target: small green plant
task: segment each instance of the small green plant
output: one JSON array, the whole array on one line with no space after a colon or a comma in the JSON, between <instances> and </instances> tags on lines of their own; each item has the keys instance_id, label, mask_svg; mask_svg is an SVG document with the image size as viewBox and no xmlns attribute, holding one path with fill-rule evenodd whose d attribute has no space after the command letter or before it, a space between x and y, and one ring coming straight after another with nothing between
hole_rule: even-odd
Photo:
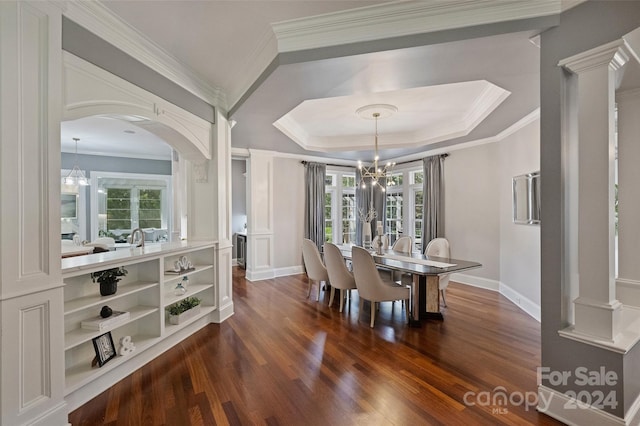
<instances>
[{"instance_id":1,"label":"small green plant","mask_svg":"<svg viewBox=\"0 0 640 426\"><path fill-rule=\"evenodd\" d=\"M106 270L91 273L91 277L93 282L97 282L101 284L106 283L116 283L121 280L120 276L125 276L129 272L123 267L119 267L117 268L113 268Z\"/></svg>"},{"instance_id":2,"label":"small green plant","mask_svg":"<svg viewBox=\"0 0 640 426\"><path fill-rule=\"evenodd\" d=\"M184 312L197 306L201 303L201 300L195 297L188 297L174 304L167 307L169 314L175 316L179 315Z\"/></svg>"}]
</instances>

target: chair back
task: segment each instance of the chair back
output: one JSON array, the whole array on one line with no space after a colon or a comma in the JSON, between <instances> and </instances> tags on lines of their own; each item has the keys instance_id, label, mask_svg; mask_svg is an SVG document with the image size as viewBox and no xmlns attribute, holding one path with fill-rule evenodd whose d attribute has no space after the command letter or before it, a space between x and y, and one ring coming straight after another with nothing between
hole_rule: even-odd
<instances>
[{"instance_id":1,"label":"chair back","mask_svg":"<svg viewBox=\"0 0 640 426\"><path fill-rule=\"evenodd\" d=\"M450 246L448 240L444 238L435 238L428 243L425 249L425 255L430 256L445 258L450 259ZM439 275L439 289L443 290L447 288L450 278L450 274Z\"/></svg>"},{"instance_id":2,"label":"chair back","mask_svg":"<svg viewBox=\"0 0 640 426\"><path fill-rule=\"evenodd\" d=\"M435 238L428 243L425 249L425 253L424 254L428 256L432 256L444 258L450 258L450 248L448 240L444 238Z\"/></svg>"},{"instance_id":3,"label":"chair back","mask_svg":"<svg viewBox=\"0 0 640 426\"><path fill-rule=\"evenodd\" d=\"M329 281L327 270L321 259L318 249L315 243L308 239L303 239L303 244L302 248L304 264L309 278L316 281Z\"/></svg>"},{"instance_id":4,"label":"chair back","mask_svg":"<svg viewBox=\"0 0 640 426\"><path fill-rule=\"evenodd\" d=\"M393 250L396 251L407 253L411 253L412 251L412 237L410 236L404 236L396 240L392 247Z\"/></svg>"},{"instance_id":5,"label":"chair back","mask_svg":"<svg viewBox=\"0 0 640 426\"><path fill-rule=\"evenodd\" d=\"M352 246L352 257L353 273L357 289L360 296L367 300L379 300L380 289L385 285L381 279L374 260L368 251L360 247Z\"/></svg>"},{"instance_id":6,"label":"chair back","mask_svg":"<svg viewBox=\"0 0 640 426\"><path fill-rule=\"evenodd\" d=\"M347 267L343 256L338 247L331 243L324 243L324 256L326 267L331 285L336 288L341 289L351 289L356 288L354 277Z\"/></svg>"}]
</instances>

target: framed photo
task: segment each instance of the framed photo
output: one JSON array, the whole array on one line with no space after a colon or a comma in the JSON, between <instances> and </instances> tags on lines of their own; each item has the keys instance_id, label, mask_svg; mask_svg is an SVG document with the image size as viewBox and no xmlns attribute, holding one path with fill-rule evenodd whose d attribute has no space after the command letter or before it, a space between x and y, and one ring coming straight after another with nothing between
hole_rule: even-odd
<instances>
[{"instance_id":1,"label":"framed photo","mask_svg":"<svg viewBox=\"0 0 640 426\"><path fill-rule=\"evenodd\" d=\"M112 359L116 356L116 352L114 342L110 331L92 339L96 355L94 362L100 367L101 367L107 362Z\"/></svg>"},{"instance_id":2,"label":"framed photo","mask_svg":"<svg viewBox=\"0 0 640 426\"><path fill-rule=\"evenodd\" d=\"M77 194L73 193L61 193L61 218L66 219L77 219Z\"/></svg>"}]
</instances>

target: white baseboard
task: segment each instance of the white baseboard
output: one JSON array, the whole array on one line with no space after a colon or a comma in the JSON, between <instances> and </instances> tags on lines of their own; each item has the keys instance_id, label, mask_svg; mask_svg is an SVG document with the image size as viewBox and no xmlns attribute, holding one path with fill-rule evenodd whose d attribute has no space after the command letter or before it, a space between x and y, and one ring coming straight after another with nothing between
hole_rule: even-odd
<instances>
[{"instance_id":1,"label":"white baseboard","mask_svg":"<svg viewBox=\"0 0 640 426\"><path fill-rule=\"evenodd\" d=\"M476 287L490 290L495 291L499 291L500 287L500 282L495 280L479 277L459 273L455 273L450 275L450 280L460 283Z\"/></svg>"},{"instance_id":2,"label":"white baseboard","mask_svg":"<svg viewBox=\"0 0 640 426\"><path fill-rule=\"evenodd\" d=\"M499 292L508 299L521 309L539 322L541 322L541 308L540 306L510 287L503 283L500 283L500 288Z\"/></svg>"},{"instance_id":3,"label":"white baseboard","mask_svg":"<svg viewBox=\"0 0 640 426\"><path fill-rule=\"evenodd\" d=\"M247 269L246 271L245 278L249 281L254 282L252 281L257 281L271 279L275 278L275 274L274 269L265 269L258 271L252 271Z\"/></svg>"},{"instance_id":4,"label":"white baseboard","mask_svg":"<svg viewBox=\"0 0 640 426\"><path fill-rule=\"evenodd\" d=\"M529 315L539 322L541 321L541 310L540 306L502 282L490 279L463 274L457 273L451 275L451 280L459 283L498 292L504 296Z\"/></svg>"},{"instance_id":5,"label":"white baseboard","mask_svg":"<svg viewBox=\"0 0 640 426\"><path fill-rule=\"evenodd\" d=\"M592 407L568 397L564 394L542 385L538 386L538 411L546 414L568 425L572 425L625 426L638 425L640 403L638 398L634 403L624 419L611 414L598 408Z\"/></svg>"},{"instance_id":6,"label":"white baseboard","mask_svg":"<svg viewBox=\"0 0 640 426\"><path fill-rule=\"evenodd\" d=\"M304 273L304 267L301 265L297 265L299 266L295 266L280 268L276 268L274 271L276 277L295 275L301 274Z\"/></svg>"},{"instance_id":7,"label":"white baseboard","mask_svg":"<svg viewBox=\"0 0 640 426\"><path fill-rule=\"evenodd\" d=\"M237 266L238 266L237 258L232 258L232 267Z\"/></svg>"}]
</instances>

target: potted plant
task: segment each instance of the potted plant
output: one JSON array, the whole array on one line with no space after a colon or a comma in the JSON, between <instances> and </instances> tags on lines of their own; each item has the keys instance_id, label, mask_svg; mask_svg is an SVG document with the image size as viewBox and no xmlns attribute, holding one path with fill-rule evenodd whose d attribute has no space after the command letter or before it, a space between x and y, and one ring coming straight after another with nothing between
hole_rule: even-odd
<instances>
[{"instance_id":1,"label":"potted plant","mask_svg":"<svg viewBox=\"0 0 640 426\"><path fill-rule=\"evenodd\" d=\"M170 324L176 325L181 323L191 318L196 315L200 312L200 306L201 300L195 297L188 297L168 307L167 310L169 313L169 320Z\"/></svg>"},{"instance_id":2,"label":"potted plant","mask_svg":"<svg viewBox=\"0 0 640 426\"><path fill-rule=\"evenodd\" d=\"M119 277L125 276L128 271L122 267L118 267L96 272L90 274L93 282L98 282L100 285L100 295L105 296L115 294L117 290L117 283L122 279Z\"/></svg>"}]
</instances>

